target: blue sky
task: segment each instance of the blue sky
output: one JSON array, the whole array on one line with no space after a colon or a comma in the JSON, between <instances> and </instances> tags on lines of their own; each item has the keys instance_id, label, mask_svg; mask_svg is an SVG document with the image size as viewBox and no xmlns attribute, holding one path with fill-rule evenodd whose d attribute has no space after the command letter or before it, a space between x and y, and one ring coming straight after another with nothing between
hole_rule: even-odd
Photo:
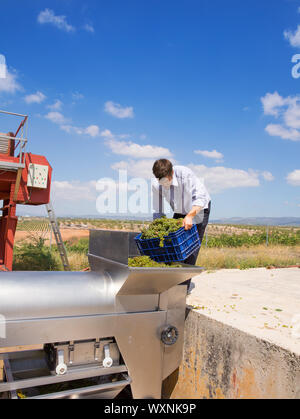
<instances>
[{"instance_id":1,"label":"blue sky","mask_svg":"<svg viewBox=\"0 0 300 419\"><path fill-rule=\"evenodd\" d=\"M300 52L300 0L247 1L229 0L163 0L118 0L102 1L56 0L40 1L2 0L0 18L0 54L5 55L8 72L6 79L0 79L0 108L30 115L29 148L32 153L46 155L54 170L53 190L58 214L96 214L96 180L105 177L118 179L117 168L128 169L129 176L151 176L152 162L159 157L170 157L178 164L190 166L204 180L213 198L213 218L239 216L300 216L300 105L299 101L300 79L292 78L292 57ZM0 131L8 129L4 121Z\"/></svg>"}]
</instances>

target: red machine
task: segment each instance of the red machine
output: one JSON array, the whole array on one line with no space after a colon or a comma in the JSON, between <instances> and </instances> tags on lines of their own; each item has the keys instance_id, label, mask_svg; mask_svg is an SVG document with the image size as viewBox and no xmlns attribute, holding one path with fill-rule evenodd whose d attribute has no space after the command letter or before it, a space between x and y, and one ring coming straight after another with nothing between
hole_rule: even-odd
<instances>
[{"instance_id":1,"label":"red machine","mask_svg":"<svg viewBox=\"0 0 300 419\"><path fill-rule=\"evenodd\" d=\"M44 156L35 155L30 153L26 153L28 116L0 111L0 115L21 117L22 121L15 133L11 132L7 134L0 134L0 200L3 200L2 215L0 219L0 270L12 270L14 239L17 225L16 208L16 204L37 206L50 203L50 194L52 171L50 164Z\"/></svg>"}]
</instances>

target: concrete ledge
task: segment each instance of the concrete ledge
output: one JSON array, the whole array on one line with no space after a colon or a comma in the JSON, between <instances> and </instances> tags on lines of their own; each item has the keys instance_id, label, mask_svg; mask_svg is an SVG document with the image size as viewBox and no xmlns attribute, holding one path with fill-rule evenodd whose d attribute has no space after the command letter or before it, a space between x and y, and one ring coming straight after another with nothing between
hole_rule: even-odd
<instances>
[{"instance_id":1,"label":"concrete ledge","mask_svg":"<svg viewBox=\"0 0 300 419\"><path fill-rule=\"evenodd\" d=\"M164 397L177 398L217 398L236 399L241 398L300 399L300 340L293 336L290 324L294 315L300 312L300 270L281 270L277 272L264 270L226 272L225 276L220 272L205 274L196 279L196 288L188 303L204 305L190 311L186 320L184 353L181 368L164 382ZM276 307L283 311L276 311ZM231 298L236 298L235 303ZM289 327L281 327L285 324Z\"/></svg>"}]
</instances>

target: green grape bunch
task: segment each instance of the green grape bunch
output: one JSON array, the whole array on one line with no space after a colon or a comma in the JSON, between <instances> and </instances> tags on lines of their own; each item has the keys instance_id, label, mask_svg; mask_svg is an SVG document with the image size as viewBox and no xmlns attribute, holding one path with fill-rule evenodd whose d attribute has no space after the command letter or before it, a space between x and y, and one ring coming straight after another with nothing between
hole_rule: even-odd
<instances>
[{"instance_id":1,"label":"green grape bunch","mask_svg":"<svg viewBox=\"0 0 300 419\"><path fill-rule=\"evenodd\" d=\"M141 256L139 257L129 258L128 261L128 266L131 267L139 267L158 268L172 268L176 267L177 268L181 268L182 266L178 264L172 264L159 263L153 260L148 256Z\"/></svg>"},{"instance_id":2,"label":"green grape bunch","mask_svg":"<svg viewBox=\"0 0 300 419\"><path fill-rule=\"evenodd\" d=\"M141 230L142 234L141 239L147 239L160 238L160 247L164 247L165 239L170 233L177 232L183 225L183 219L170 219L163 217L153 221L148 227Z\"/></svg>"}]
</instances>

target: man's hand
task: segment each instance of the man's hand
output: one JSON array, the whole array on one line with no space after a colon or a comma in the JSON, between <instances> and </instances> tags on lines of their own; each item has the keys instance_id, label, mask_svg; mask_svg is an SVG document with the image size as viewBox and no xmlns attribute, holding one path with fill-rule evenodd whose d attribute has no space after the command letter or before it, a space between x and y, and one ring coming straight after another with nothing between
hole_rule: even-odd
<instances>
[{"instance_id":1,"label":"man's hand","mask_svg":"<svg viewBox=\"0 0 300 419\"><path fill-rule=\"evenodd\" d=\"M197 206L193 206L191 211L187 215L184 219L183 221L183 225L185 228L185 230L191 230L193 226L193 219L202 209L202 207Z\"/></svg>"},{"instance_id":2,"label":"man's hand","mask_svg":"<svg viewBox=\"0 0 300 419\"><path fill-rule=\"evenodd\" d=\"M191 229L193 226L193 217L189 215L188 215L184 218L183 223L184 228L185 226L185 230L191 230Z\"/></svg>"}]
</instances>

